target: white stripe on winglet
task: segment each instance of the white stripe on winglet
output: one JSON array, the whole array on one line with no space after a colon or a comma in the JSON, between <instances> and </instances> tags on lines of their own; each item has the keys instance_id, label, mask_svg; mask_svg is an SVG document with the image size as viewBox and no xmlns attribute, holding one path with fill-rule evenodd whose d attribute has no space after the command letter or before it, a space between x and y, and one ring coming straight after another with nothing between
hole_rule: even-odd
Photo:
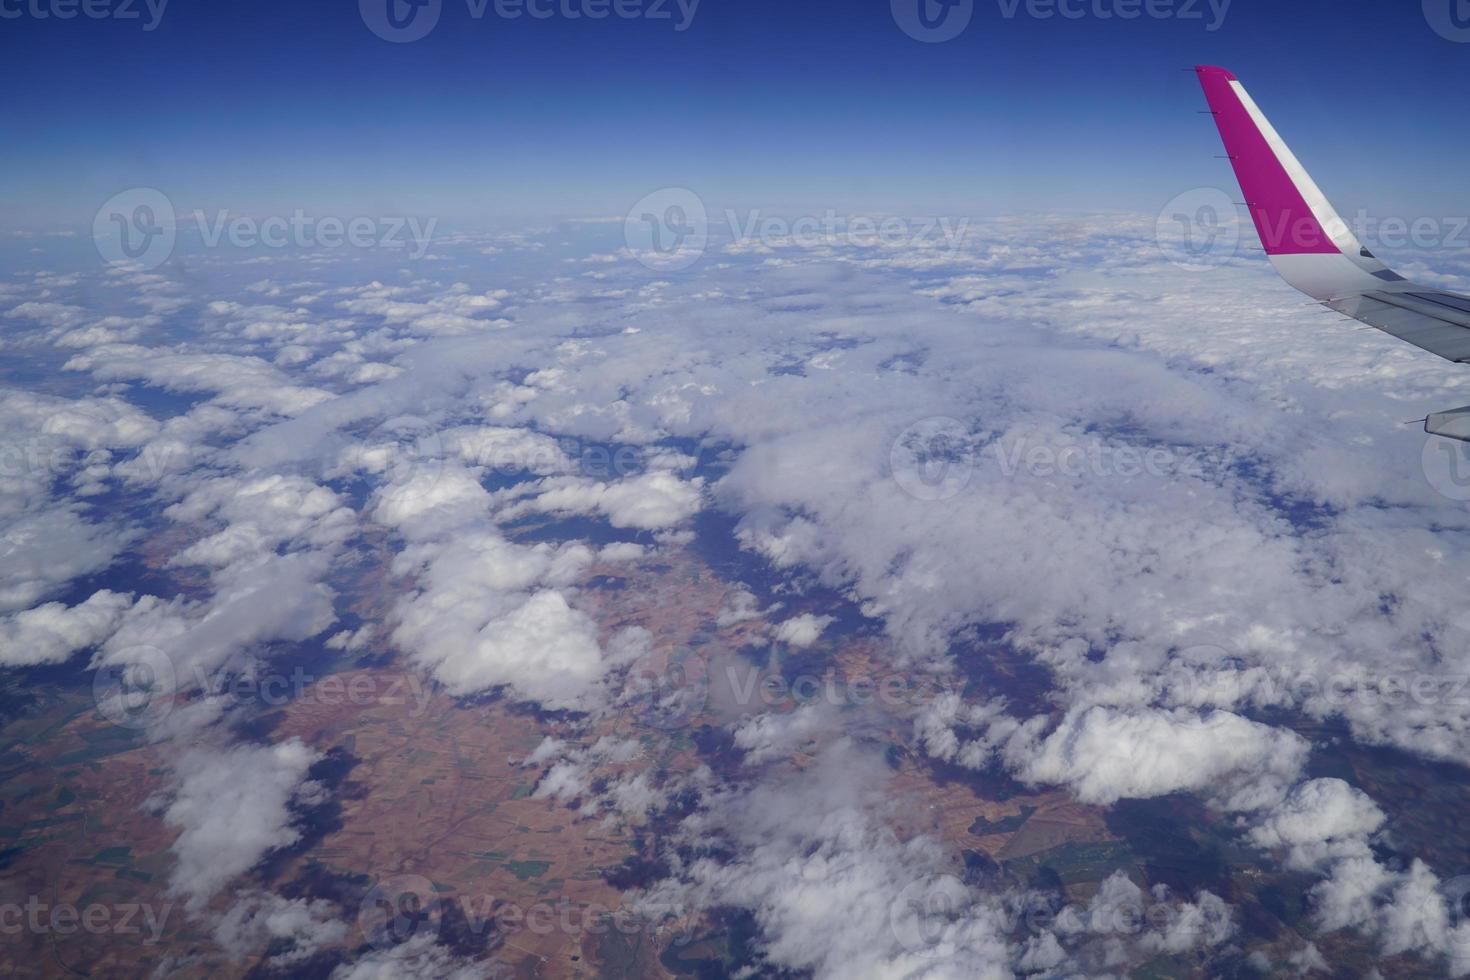
<instances>
[{"instance_id":1,"label":"white stripe on winglet","mask_svg":"<svg viewBox=\"0 0 1470 980\"><path fill-rule=\"evenodd\" d=\"M1245 109L1264 137L1322 227L1336 246L1347 255L1358 256L1362 246L1313 180L1238 80L1229 82Z\"/></svg>"}]
</instances>

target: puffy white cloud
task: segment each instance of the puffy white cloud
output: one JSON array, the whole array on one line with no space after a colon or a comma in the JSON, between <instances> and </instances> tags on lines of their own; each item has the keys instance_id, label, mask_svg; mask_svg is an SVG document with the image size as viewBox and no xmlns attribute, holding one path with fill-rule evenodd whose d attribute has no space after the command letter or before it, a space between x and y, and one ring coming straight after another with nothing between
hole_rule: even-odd
<instances>
[{"instance_id":1,"label":"puffy white cloud","mask_svg":"<svg viewBox=\"0 0 1470 980\"><path fill-rule=\"evenodd\" d=\"M182 711L169 718L172 694L207 687L225 670L246 667L250 653L273 641L301 641L321 634L336 621L332 591L321 582L330 558L324 553L305 553L286 556L273 555L254 564L230 567L216 572L212 579L216 592L207 602L181 598L165 601L154 596L143 596L125 613L120 624L93 658L92 667L129 668L146 662L154 671L158 705L148 705L156 720L172 722L157 732L160 736L191 716Z\"/></svg>"},{"instance_id":2,"label":"puffy white cloud","mask_svg":"<svg viewBox=\"0 0 1470 980\"><path fill-rule=\"evenodd\" d=\"M121 622L124 613L132 604L132 595L102 590L95 593L83 603L70 607L58 602L49 603L0 619L0 666L22 666L63 662L76 652L94 647L110 637Z\"/></svg>"},{"instance_id":3,"label":"puffy white cloud","mask_svg":"<svg viewBox=\"0 0 1470 980\"><path fill-rule=\"evenodd\" d=\"M645 823L652 812L665 806L671 797L687 787L707 782L711 774L701 766L691 777L672 775L657 786L648 769L641 745L636 741L605 736L585 748L570 748L559 740L548 738L521 762L523 766L539 766L552 762L538 781L533 797L570 803L580 801L577 811L581 816L592 818L604 813L610 822L622 821L636 825Z\"/></svg>"},{"instance_id":4,"label":"puffy white cloud","mask_svg":"<svg viewBox=\"0 0 1470 980\"><path fill-rule=\"evenodd\" d=\"M484 516L490 497L470 472L451 466L443 468L425 466L418 469L405 479L388 484L379 490L372 516L382 523L401 528L420 527L427 525L447 526Z\"/></svg>"},{"instance_id":5,"label":"puffy white cloud","mask_svg":"<svg viewBox=\"0 0 1470 980\"><path fill-rule=\"evenodd\" d=\"M615 542L598 549L598 561L611 563L636 561L645 557L648 553L648 549L641 545L631 542Z\"/></svg>"},{"instance_id":6,"label":"puffy white cloud","mask_svg":"<svg viewBox=\"0 0 1470 980\"><path fill-rule=\"evenodd\" d=\"M1031 659L1053 677L1056 716L1010 717L1006 703L939 698L915 719L915 739L931 756L979 768L997 760L1030 781L1062 785L1089 802L1188 791L1251 813L1250 838L1328 876L1315 897L1322 924L1444 949L1435 915L1404 912L1429 893L1428 877L1378 866L1365 842L1379 819L1371 801L1330 779L1298 785L1306 745L1287 730L1246 720L1258 709L1345 719L1356 738L1451 760L1470 750L1470 710L1449 700L1332 698L1326 680L1364 691L1386 677L1444 677L1444 653L1470 641L1461 608L1470 570L1470 521L1424 479L1423 443L1395 424L1455 394L1456 373L1370 332L1325 332L1257 262L1189 273L1161 264L1147 221L1118 216L1000 220L973 227L963 249L787 248L652 282L631 266L599 264L597 280L547 279L526 299L422 280L344 289L325 283L261 287L277 306L214 303L202 314L211 349L130 344L132 329L33 290L23 312L58 342L83 344L71 368L217 398L161 425L142 418L61 426L54 435L80 459L65 471L77 499L53 500L50 478L0 482L6 527L0 609L21 610L109 563L127 542L123 529L94 523L83 501L117 477L180 501L180 523L217 522L185 558L212 568L213 599L141 600L121 629L194 662L220 664L273 636L298 637L331 616L322 554L276 556L289 581L273 592L247 566L274 549L332 551L350 530L316 480L365 478L374 487L366 512L403 543L394 571L405 588L392 614L398 644L458 691L505 683L517 697L586 706L625 653L601 650L575 590L593 560L614 558L585 545L518 545L492 526L533 513L594 515L636 531L683 527L708 501L738 519L738 539L795 589L813 582L850 596L882 624L903 662L942 660L971 627L1004 624L1011 654ZM827 924L754 875L737 883L772 938L773 961L821 969L924 966L872 947L856 958L796 950L792 923ZM649 469L621 480L580 472L554 439L640 446ZM179 288L157 276L115 272L112 287L150 314L178 307ZM753 758L789 755L810 714L741 727ZM140 447L216 466L257 468L211 486L196 473L148 474ZM372 427L407 414L441 447L430 455ZM1027 963L1063 970L1065 944L1036 941ZM731 596L719 627L760 615L748 593ZM924 420L939 419L950 452L928 462ZM720 468L690 475L693 447L715 447ZM871 801L858 800L839 822L873 828ZM235 505L221 489L272 485ZM772 845L799 869L812 867L804 851ZM820 850L833 835L810 827L804 841ZM632 780L624 802L635 811L646 788ZM728 830L743 852L761 842Z\"/></svg>"},{"instance_id":7,"label":"puffy white cloud","mask_svg":"<svg viewBox=\"0 0 1470 980\"><path fill-rule=\"evenodd\" d=\"M244 478L219 478L197 482L183 500L166 509L165 515L176 521L200 524L211 518L225 522L225 528L200 540L173 556L171 562L177 565L195 564L219 568L267 555L284 546L292 548L330 548L341 544L357 529L355 516L332 491L300 476L268 475Z\"/></svg>"},{"instance_id":8,"label":"puffy white cloud","mask_svg":"<svg viewBox=\"0 0 1470 980\"><path fill-rule=\"evenodd\" d=\"M527 488L517 488L502 495L508 497L535 493L530 499L519 505L503 508L502 517L511 517L529 510L561 515L574 514L602 514L614 527L653 530L675 526L687 520L701 508L703 479L682 480L674 473L657 470L608 483L573 477L547 478Z\"/></svg>"},{"instance_id":9,"label":"puffy white cloud","mask_svg":"<svg viewBox=\"0 0 1470 980\"><path fill-rule=\"evenodd\" d=\"M321 949L343 941L349 934L348 925L340 919L341 910L325 900L287 899L269 891L246 891L220 916L212 931L214 939L229 955L237 960L259 955L268 949L275 950L266 959L271 966L282 967L307 959Z\"/></svg>"},{"instance_id":10,"label":"puffy white cloud","mask_svg":"<svg viewBox=\"0 0 1470 980\"><path fill-rule=\"evenodd\" d=\"M1220 711L1202 715L1189 712L1144 711L1128 713L1098 707L1071 714L1031 752L1008 745L1007 753L1020 776L1030 782L1067 783L1082 801L1106 804L1125 798L1148 798L1186 791L1205 794L1230 810L1257 810L1278 804L1299 775L1311 746L1297 734Z\"/></svg>"},{"instance_id":11,"label":"puffy white cloud","mask_svg":"<svg viewBox=\"0 0 1470 980\"><path fill-rule=\"evenodd\" d=\"M524 429L499 426L460 426L438 433L447 454L456 456L468 466L484 469L493 474L516 475L523 473L546 475L571 472L576 465L554 438Z\"/></svg>"},{"instance_id":12,"label":"puffy white cloud","mask_svg":"<svg viewBox=\"0 0 1470 980\"><path fill-rule=\"evenodd\" d=\"M1440 893L1439 880L1422 861L1416 859L1395 888L1391 899L1382 910L1380 938L1383 952L1391 956L1408 951L1445 950L1450 934L1450 918L1444 900Z\"/></svg>"},{"instance_id":13,"label":"puffy white cloud","mask_svg":"<svg viewBox=\"0 0 1470 980\"><path fill-rule=\"evenodd\" d=\"M1179 955L1202 948L1218 946L1230 938L1234 930L1229 906L1219 897L1207 891L1202 891L1194 903L1185 903L1175 910L1162 930L1147 933L1139 940L1144 949L1168 955Z\"/></svg>"},{"instance_id":14,"label":"puffy white cloud","mask_svg":"<svg viewBox=\"0 0 1470 980\"><path fill-rule=\"evenodd\" d=\"M760 618L762 614L757 597L745 587L741 586L733 590L727 597L717 615L716 624L720 629L737 623Z\"/></svg>"},{"instance_id":15,"label":"puffy white cloud","mask_svg":"<svg viewBox=\"0 0 1470 980\"><path fill-rule=\"evenodd\" d=\"M418 980L481 980L512 975L507 967L494 961L468 962L442 947L435 945L432 936L415 936L403 943L381 950L370 951L353 962L339 967L331 975L331 980L400 980L406 976Z\"/></svg>"},{"instance_id":16,"label":"puffy white cloud","mask_svg":"<svg viewBox=\"0 0 1470 980\"><path fill-rule=\"evenodd\" d=\"M885 825L882 765L844 742L830 747L807 771L743 790L715 792L700 815L685 824L691 844L715 835L732 851L729 861L700 856L677 864L676 878L654 884L640 903L652 913L682 915L703 909L734 905L750 909L762 930L761 954L771 966L807 971L820 978L853 977L1008 978L1012 954L1003 937L1006 925L1000 908L969 892L954 876L945 850L924 836L902 840Z\"/></svg>"},{"instance_id":17,"label":"puffy white cloud","mask_svg":"<svg viewBox=\"0 0 1470 980\"><path fill-rule=\"evenodd\" d=\"M1306 975L1316 971L1329 972L1330 966L1314 944L1308 943L1303 947L1289 955L1287 959L1288 964L1299 974Z\"/></svg>"},{"instance_id":18,"label":"puffy white cloud","mask_svg":"<svg viewBox=\"0 0 1470 980\"><path fill-rule=\"evenodd\" d=\"M1339 779L1328 778L1310 780L1294 788L1286 800L1250 832L1251 839L1260 847L1291 847L1364 837L1376 832L1386 819L1381 809L1365 794Z\"/></svg>"},{"instance_id":19,"label":"puffy white cloud","mask_svg":"<svg viewBox=\"0 0 1470 980\"><path fill-rule=\"evenodd\" d=\"M479 631L474 644L467 649L438 649L439 657L425 650L425 659L432 665L435 677L453 693L466 694L506 684L513 685L519 694L552 708L578 707L583 696L601 676L603 669L595 624L584 614L572 609L559 591L539 591L505 615L491 620ZM412 628L406 624L394 635L411 643L416 638Z\"/></svg>"},{"instance_id":20,"label":"puffy white cloud","mask_svg":"<svg viewBox=\"0 0 1470 980\"><path fill-rule=\"evenodd\" d=\"M453 693L467 694L509 684L520 698L539 701L549 707L588 707L608 664L599 645L597 627L589 617L572 607L561 590L580 578L596 557L586 546L517 545L490 531L465 529L442 538L433 535L406 548L395 564L395 572L415 575L418 589L398 602L394 638ZM413 520L425 526L416 510Z\"/></svg>"},{"instance_id":21,"label":"puffy white cloud","mask_svg":"<svg viewBox=\"0 0 1470 980\"><path fill-rule=\"evenodd\" d=\"M351 298L341 301L342 307L354 313L380 316L390 323L405 324L412 333L424 335L456 335L477 332L492 328L497 324L485 317L498 309L509 294L505 289L476 294L464 283L456 283L446 291L426 294L408 287L389 286L376 281L357 291Z\"/></svg>"},{"instance_id":22,"label":"puffy white cloud","mask_svg":"<svg viewBox=\"0 0 1470 980\"><path fill-rule=\"evenodd\" d=\"M1036 717L1024 723L1009 716L1003 698L980 704L966 703L958 692L946 691L939 694L922 707L914 721L915 740L927 755L974 769L983 769L990 765L999 751L1013 740L1018 742L1018 753L1034 747L1040 734L1048 726L1046 717ZM960 728L978 737L961 738Z\"/></svg>"},{"instance_id":23,"label":"puffy white cloud","mask_svg":"<svg viewBox=\"0 0 1470 980\"><path fill-rule=\"evenodd\" d=\"M4 537L0 542L0 612L23 610L56 593L69 581L108 568L136 535L86 521L72 506L64 505L6 521Z\"/></svg>"},{"instance_id":24,"label":"puffy white cloud","mask_svg":"<svg viewBox=\"0 0 1470 980\"><path fill-rule=\"evenodd\" d=\"M300 835L290 811L290 802L302 788L307 771L321 756L295 738L270 746L242 745L227 749L198 748L188 751L175 763L177 784L163 816L165 821L181 831L171 847L177 861L170 875L170 890L186 896L188 908L197 910L230 881L249 870L270 851L294 843Z\"/></svg>"},{"instance_id":25,"label":"puffy white cloud","mask_svg":"<svg viewBox=\"0 0 1470 980\"><path fill-rule=\"evenodd\" d=\"M809 745L813 741L836 728L834 713L830 707L819 702L802 706L787 713L768 712L748 717L738 724L733 732L735 745L745 751L745 761L750 764L757 764L786 756Z\"/></svg>"},{"instance_id":26,"label":"puffy white cloud","mask_svg":"<svg viewBox=\"0 0 1470 980\"><path fill-rule=\"evenodd\" d=\"M157 433L158 425L147 415L117 398L66 399L0 388L0 554L0 613L22 610L59 592L68 581L108 568L136 532L83 504L84 498L101 492L112 473L115 454L129 454ZM59 483L71 483L70 495Z\"/></svg>"},{"instance_id":27,"label":"puffy white cloud","mask_svg":"<svg viewBox=\"0 0 1470 980\"><path fill-rule=\"evenodd\" d=\"M1062 936L1063 943L1036 943L1028 950L1032 963L1042 956L1054 960L1063 945L1070 947L1074 962L1104 961L1109 967L1119 967L1138 954L1178 956L1219 947L1232 937L1235 929L1231 907L1212 892L1201 891L1194 902L1171 901L1168 888L1159 884L1148 894L1119 869L1103 881L1085 906L1067 905L1059 912L1054 929L1044 935ZM1124 943L1137 948L1131 954Z\"/></svg>"},{"instance_id":28,"label":"puffy white cloud","mask_svg":"<svg viewBox=\"0 0 1470 980\"><path fill-rule=\"evenodd\" d=\"M784 621L777 625L774 634L776 640L797 648L809 647L817 641L827 626L834 621L834 617L811 614L803 614Z\"/></svg>"},{"instance_id":29,"label":"puffy white cloud","mask_svg":"<svg viewBox=\"0 0 1470 980\"><path fill-rule=\"evenodd\" d=\"M212 393L221 404L238 408L257 409L283 416L295 415L332 397L331 393L312 386L295 384L281 371L257 357L225 354L188 352L123 344L110 344L90 349L74 356L65 363L64 369L89 372L100 381L140 380L171 391Z\"/></svg>"}]
</instances>

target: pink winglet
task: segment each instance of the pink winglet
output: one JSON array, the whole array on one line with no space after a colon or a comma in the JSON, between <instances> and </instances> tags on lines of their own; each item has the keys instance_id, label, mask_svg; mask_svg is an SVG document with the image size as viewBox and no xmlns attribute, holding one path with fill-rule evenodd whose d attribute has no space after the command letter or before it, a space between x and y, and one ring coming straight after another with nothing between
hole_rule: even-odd
<instances>
[{"instance_id":1,"label":"pink winglet","mask_svg":"<svg viewBox=\"0 0 1470 980\"><path fill-rule=\"evenodd\" d=\"M1267 255L1314 254L1339 254L1340 250L1323 227L1232 85L1237 79L1231 72L1215 66L1197 66L1196 70Z\"/></svg>"}]
</instances>

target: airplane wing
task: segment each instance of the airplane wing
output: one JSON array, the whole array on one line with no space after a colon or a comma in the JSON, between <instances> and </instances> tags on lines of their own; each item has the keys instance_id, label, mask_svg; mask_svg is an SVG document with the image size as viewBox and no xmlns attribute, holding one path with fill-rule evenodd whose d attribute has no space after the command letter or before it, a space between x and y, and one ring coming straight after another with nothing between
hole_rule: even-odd
<instances>
[{"instance_id":1,"label":"airplane wing","mask_svg":"<svg viewBox=\"0 0 1470 980\"><path fill-rule=\"evenodd\" d=\"M1221 67L1197 66L1196 71L1263 246L1274 268L1288 283L1324 305L1446 359L1461 363L1470 362L1470 297L1412 282L1387 267L1360 243L1235 76ZM1470 442L1470 411L1469 407L1429 416L1425 431Z\"/></svg>"}]
</instances>

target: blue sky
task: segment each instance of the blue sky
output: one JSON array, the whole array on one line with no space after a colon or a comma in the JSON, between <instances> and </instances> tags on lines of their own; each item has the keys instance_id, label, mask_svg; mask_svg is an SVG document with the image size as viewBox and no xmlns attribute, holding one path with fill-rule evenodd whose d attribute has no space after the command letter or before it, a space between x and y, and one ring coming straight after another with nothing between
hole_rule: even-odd
<instances>
[{"instance_id":1,"label":"blue sky","mask_svg":"<svg viewBox=\"0 0 1470 980\"><path fill-rule=\"evenodd\" d=\"M1207 0L1198 2L1199 18L1100 19L1092 9L1117 10L1120 0L1070 0L1086 13L1077 20L1005 14L1011 0L977 0L970 26L954 41L921 44L898 30L888 2L839 3L701 0L686 30L673 0L669 19L541 20L471 16L466 0L445 0L437 28L417 43L389 44L369 32L355 4L169 2L154 30L141 0L138 20L38 19L31 10L66 0L4 0L3 35L12 96L0 110L0 220L25 226L87 223L100 201L129 186L157 186L182 209L428 213L456 220L620 213L658 186L687 185L718 207L897 209L976 213L1019 210L1156 209L1180 190L1230 181L1193 78L1179 69L1204 61L1235 69L1344 213L1439 215L1464 213L1464 127L1470 48L1435 34L1418 2L1233 0L1218 31Z\"/></svg>"}]
</instances>

